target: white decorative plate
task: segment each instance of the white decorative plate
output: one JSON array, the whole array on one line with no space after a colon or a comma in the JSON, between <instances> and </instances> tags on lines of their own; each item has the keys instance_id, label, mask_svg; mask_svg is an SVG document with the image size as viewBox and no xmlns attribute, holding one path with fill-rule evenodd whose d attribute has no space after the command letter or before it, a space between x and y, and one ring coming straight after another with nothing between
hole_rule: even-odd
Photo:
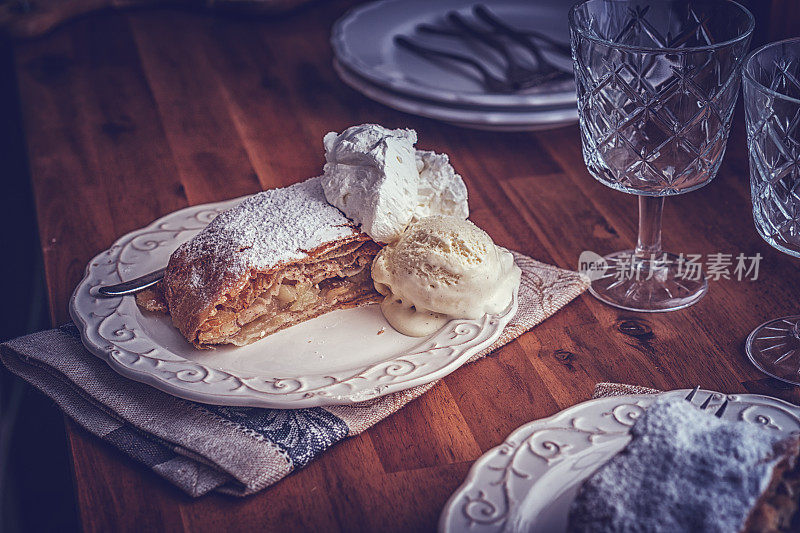
<instances>
[{"instance_id":1,"label":"white decorative plate","mask_svg":"<svg viewBox=\"0 0 800 533\"><path fill-rule=\"evenodd\" d=\"M568 79L510 94L487 93L478 80L433 63L395 45L394 36L405 35L433 47L479 58L491 70L493 65L502 64L485 50L467 45L460 40L449 37L422 35L415 31L416 24L440 22L448 11L455 10L470 18L470 8L478 2L471 0L382 0L357 6L335 23L332 31L331 42L335 56L344 66L376 85L413 97L422 98L450 104L507 107L576 106L575 80ZM564 43L569 43L569 35L567 14L573 2L566 0L491 0L484 2L497 16L515 27L525 30L537 30ZM568 69L572 68L571 58L549 53L544 46L542 51L552 62ZM498 67L495 74L502 74Z\"/></svg>"},{"instance_id":2,"label":"white decorative plate","mask_svg":"<svg viewBox=\"0 0 800 533\"><path fill-rule=\"evenodd\" d=\"M173 250L200 231L220 212L239 203L240 199L191 207L175 212L123 237L89 263L85 276L74 291L69 305L72 318L81 331L84 345L122 375L148 384L173 395L200 402L225 405L280 408L295 408L352 403L367 400L433 381L447 375L496 340L517 309L516 293L508 309L497 315L487 315L479 320L453 320L436 333L424 339L405 336L391 328L376 305L332 312L269 336L245 347L224 347L211 350L197 350L183 338L167 316L140 311L133 296L106 298L96 296L96 287L129 280L166 265Z\"/></svg>"},{"instance_id":3,"label":"white decorative plate","mask_svg":"<svg viewBox=\"0 0 800 533\"><path fill-rule=\"evenodd\" d=\"M569 107L510 110L502 110L471 107L453 107L439 103L409 98L383 89L358 76L334 59L334 68L341 79L348 85L371 99L400 111L446 122L459 126L474 129L496 131L530 131L548 129L574 124L578 121L577 109L574 105Z\"/></svg>"},{"instance_id":4,"label":"white decorative plate","mask_svg":"<svg viewBox=\"0 0 800 533\"><path fill-rule=\"evenodd\" d=\"M660 397L685 397L690 390L678 390L656 395L629 395L591 400L567 409L551 417L530 423L514 431L503 444L488 451L473 465L464 482L447 502L440 518L439 531L449 533L468 531L472 533L495 532L562 532L566 530L568 510L581 483L597 469L622 449L630 440L629 429L644 409ZM743 420L776 431L800 431L800 408L786 402L765 396L748 394L726 396L718 392L700 391L695 396L695 404L702 403L710 394L715 397L707 409L713 412L726 398L730 401L723 418Z\"/></svg>"}]
</instances>

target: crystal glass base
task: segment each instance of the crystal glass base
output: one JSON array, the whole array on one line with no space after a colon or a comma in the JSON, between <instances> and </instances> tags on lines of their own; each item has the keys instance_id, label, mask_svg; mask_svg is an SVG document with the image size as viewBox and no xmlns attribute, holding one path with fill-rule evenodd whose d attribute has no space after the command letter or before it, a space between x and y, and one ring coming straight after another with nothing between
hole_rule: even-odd
<instances>
[{"instance_id":1,"label":"crystal glass base","mask_svg":"<svg viewBox=\"0 0 800 533\"><path fill-rule=\"evenodd\" d=\"M605 268L591 276L593 280L589 290L598 299L608 304L625 310L641 312L659 312L677 310L693 305L707 293L708 284L699 265L686 263L677 255L663 252L646 259L638 258L631 249L604 256Z\"/></svg>"},{"instance_id":2,"label":"crystal glass base","mask_svg":"<svg viewBox=\"0 0 800 533\"><path fill-rule=\"evenodd\" d=\"M779 380L800 386L800 315L774 319L766 322L751 332L746 342L746 352L753 364L763 372Z\"/></svg>"}]
</instances>

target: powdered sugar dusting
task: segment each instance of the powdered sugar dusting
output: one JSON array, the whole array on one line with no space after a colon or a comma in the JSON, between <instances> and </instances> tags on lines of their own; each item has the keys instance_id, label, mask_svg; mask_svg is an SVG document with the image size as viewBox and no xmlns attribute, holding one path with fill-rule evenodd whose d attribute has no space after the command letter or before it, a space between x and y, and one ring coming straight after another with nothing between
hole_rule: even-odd
<instances>
[{"instance_id":1,"label":"powdered sugar dusting","mask_svg":"<svg viewBox=\"0 0 800 533\"><path fill-rule=\"evenodd\" d=\"M658 400L632 428L633 439L628 446L586 481L573 505L570 514L571 531L645 531L652 532L685 531L728 532L740 530L761 493L766 489L779 458L775 457L774 446L785 434L744 422L721 420L683 400L673 399Z\"/></svg>"},{"instance_id":2,"label":"powdered sugar dusting","mask_svg":"<svg viewBox=\"0 0 800 533\"><path fill-rule=\"evenodd\" d=\"M194 258L204 261L222 258L226 270L233 273L239 273L253 268L264 271L280 264L299 260L308 256L307 252L333 240L352 235L355 231L350 220L325 200L319 176L285 188L265 191L254 195L244 200L237 206L220 214L200 233L181 247L190 260ZM199 276L190 276L189 284L196 287L205 283Z\"/></svg>"}]
</instances>

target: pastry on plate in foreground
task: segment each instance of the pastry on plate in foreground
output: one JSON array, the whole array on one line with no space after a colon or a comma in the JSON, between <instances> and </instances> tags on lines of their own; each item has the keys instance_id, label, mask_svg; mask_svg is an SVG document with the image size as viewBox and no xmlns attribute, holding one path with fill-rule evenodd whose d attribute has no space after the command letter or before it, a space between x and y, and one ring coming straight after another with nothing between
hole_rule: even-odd
<instances>
[{"instance_id":1,"label":"pastry on plate in foreground","mask_svg":"<svg viewBox=\"0 0 800 533\"><path fill-rule=\"evenodd\" d=\"M570 510L569 532L785 532L800 531L800 517L796 516L800 490L799 437L745 422L719 419L684 400L674 398L653 403L631 429L632 440L625 448L584 482Z\"/></svg>"}]
</instances>

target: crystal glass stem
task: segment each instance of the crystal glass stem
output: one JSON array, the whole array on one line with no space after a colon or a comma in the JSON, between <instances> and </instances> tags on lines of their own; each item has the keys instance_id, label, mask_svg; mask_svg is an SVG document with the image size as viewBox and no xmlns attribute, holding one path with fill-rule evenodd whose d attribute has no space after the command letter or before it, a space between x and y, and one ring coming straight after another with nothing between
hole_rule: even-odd
<instances>
[{"instance_id":1,"label":"crystal glass stem","mask_svg":"<svg viewBox=\"0 0 800 533\"><path fill-rule=\"evenodd\" d=\"M698 301L707 291L708 283L698 266L695 270L695 274L689 277L681 256L662 251L661 242L662 216L664 197L640 195L638 199L639 205L639 221L637 245L634 250L627 250L605 255L606 269L602 275L594 278L589 290L598 299L613 306L632 311L654 312L681 309Z\"/></svg>"},{"instance_id":2,"label":"crystal glass stem","mask_svg":"<svg viewBox=\"0 0 800 533\"><path fill-rule=\"evenodd\" d=\"M639 196L639 216L638 239L635 251L637 259L648 259L660 255L661 251L661 224L664 201L664 197L644 196Z\"/></svg>"}]
</instances>

